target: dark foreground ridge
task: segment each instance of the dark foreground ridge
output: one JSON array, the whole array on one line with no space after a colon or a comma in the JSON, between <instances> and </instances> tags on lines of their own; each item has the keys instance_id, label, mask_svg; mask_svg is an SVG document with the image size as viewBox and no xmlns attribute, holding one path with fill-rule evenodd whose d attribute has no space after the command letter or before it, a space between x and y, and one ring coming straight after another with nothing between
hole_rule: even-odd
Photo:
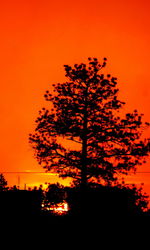
<instances>
[{"instance_id":1,"label":"dark foreground ridge","mask_svg":"<svg viewBox=\"0 0 150 250\"><path fill-rule=\"evenodd\" d=\"M118 222L121 227L128 221L149 220L150 216L148 210L144 212L143 208L146 203L144 203L144 199L135 195L135 189L112 187L99 186L92 188L87 188L85 192L78 187L74 188L66 188L67 195L66 197L66 201L69 205L69 209L67 213L60 215L54 213L50 210L42 210L43 195L42 190L34 190L30 191L24 190L12 190L0 192L0 215L2 223L9 222L22 224L26 224L29 227L37 226L44 227L49 227L54 226L63 228L64 227L73 227L74 225L83 226L88 225L95 226L103 223L113 225Z\"/></svg>"}]
</instances>

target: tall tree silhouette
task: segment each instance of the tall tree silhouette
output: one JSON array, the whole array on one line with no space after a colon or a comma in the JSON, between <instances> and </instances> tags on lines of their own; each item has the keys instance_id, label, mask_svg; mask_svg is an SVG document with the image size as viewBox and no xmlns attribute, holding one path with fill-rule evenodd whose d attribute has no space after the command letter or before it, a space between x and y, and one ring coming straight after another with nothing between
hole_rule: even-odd
<instances>
[{"instance_id":1,"label":"tall tree silhouette","mask_svg":"<svg viewBox=\"0 0 150 250\"><path fill-rule=\"evenodd\" d=\"M132 113L128 113L123 117L121 112L124 102L118 100L117 78L113 77L109 74L105 75L101 72L106 65L107 58L104 58L102 64L95 58L88 58L88 64L76 64L72 67L64 64L65 74L68 80L64 83L53 84L54 91L50 93L47 89L45 96L46 101L49 101L53 106L49 109L44 108L39 112L39 116L36 121L37 126L34 133L29 135L29 141L35 151L36 158L41 165L49 171L56 172L62 177L70 177L78 181L84 186L91 180L102 182L100 181L111 182L116 180L119 173L126 174L131 170L136 170L137 166L143 163L150 150L150 146L149 139L141 139L142 131L150 124L142 121L142 116L135 109ZM64 146L63 139L70 140L79 145L79 149L68 148ZM59 142L62 138L62 143Z\"/></svg>"},{"instance_id":2,"label":"tall tree silhouette","mask_svg":"<svg viewBox=\"0 0 150 250\"><path fill-rule=\"evenodd\" d=\"M0 174L0 191L4 191L8 190L7 182L3 174Z\"/></svg>"}]
</instances>

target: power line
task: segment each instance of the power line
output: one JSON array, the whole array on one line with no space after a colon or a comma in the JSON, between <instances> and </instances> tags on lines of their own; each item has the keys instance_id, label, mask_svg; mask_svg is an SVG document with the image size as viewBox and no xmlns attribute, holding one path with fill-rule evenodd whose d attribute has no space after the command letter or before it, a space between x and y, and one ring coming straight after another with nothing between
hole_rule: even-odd
<instances>
[{"instance_id":1,"label":"power line","mask_svg":"<svg viewBox=\"0 0 150 250\"><path fill-rule=\"evenodd\" d=\"M147 172L137 172L134 174L139 173L150 173L150 171L145 171Z\"/></svg>"},{"instance_id":2,"label":"power line","mask_svg":"<svg viewBox=\"0 0 150 250\"><path fill-rule=\"evenodd\" d=\"M53 173L43 172L34 172L36 171L32 172L28 172L22 171L23 172L15 171L3 171L1 172L0 170L0 173L5 174L42 174L55 175L59 175L57 173Z\"/></svg>"},{"instance_id":3,"label":"power line","mask_svg":"<svg viewBox=\"0 0 150 250\"><path fill-rule=\"evenodd\" d=\"M49 175L56 176L60 175L56 173L42 172L34 172L36 171L32 172L22 172L24 171L20 172L13 171L9 171L1 172L0 170L0 174L19 174L17 175L22 174L40 174ZM140 174L150 174L150 171L139 171L141 172L131 173L127 176L133 175Z\"/></svg>"}]
</instances>

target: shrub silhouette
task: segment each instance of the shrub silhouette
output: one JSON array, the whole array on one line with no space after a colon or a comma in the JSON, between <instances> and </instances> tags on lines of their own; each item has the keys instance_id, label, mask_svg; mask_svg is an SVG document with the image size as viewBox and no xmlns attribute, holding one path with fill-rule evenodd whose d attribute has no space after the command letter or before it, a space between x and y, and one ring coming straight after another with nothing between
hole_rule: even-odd
<instances>
[{"instance_id":1,"label":"shrub silhouette","mask_svg":"<svg viewBox=\"0 0 150 250\"><path fill-rule=\"evenodd\" d=\"M88 187L83 195L81 188L79 187L70 189L68 193L68 202L70 205L70 214L74 217L83 217L88 219L97 218L101 219L105 217L110 218L128 217L144 215L144 210L148 210L148 204L147 195L142 193L140 187L139 189L134 186L121 186L123 187L115 186L108 186L96 185L96 187ZM83 203L83 208L82 206Z\"/></svg>"}]
</instances>

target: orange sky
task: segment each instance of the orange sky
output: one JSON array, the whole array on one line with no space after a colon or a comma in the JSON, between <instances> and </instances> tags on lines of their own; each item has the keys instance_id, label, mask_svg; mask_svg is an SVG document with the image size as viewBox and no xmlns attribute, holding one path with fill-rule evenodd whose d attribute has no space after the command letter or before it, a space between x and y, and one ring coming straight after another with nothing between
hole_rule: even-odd
<instances>
[{"instance_id":1,"label":"orange sky","mask_svg":"<svg viewBox=\"0 0 150 250\"><path fill-rule=\"evenodd\" d=\"M28 142L28 134L34 130L34 122L38 114L38 110L45 105L43 95L46 89L50 88L53 83L65 81L63 65L78 63L86 61L88 57L96 57L100 60L104 57L108 57L107 73L111 73L118 78L121 99L126 102L126 107L129 112L136 108L141 113L145 114L145 120L150 122L149 102L150 104L150 72L149 68L150 46L150 0L128 0L124 1L116 0L109 0L105 1L97 0L75 0L77 1L59 0L54 1L46 0L6 0L0 3L0 26L1 37L0 41L1 55L0 67L1 71L0 75L1 85L0 102L1 112L0 135L1 140L0 145L0 172L13 171L43 171L36 161L33 157L33 152ZM25 182L29 186L57 180L57 178L51 175L32 174L4 174L10 186L19 182L23 187ZM150 193L150 174L143 174L143 173L129 179L133 182L139 183L144 182L146 191ZM139 171L150 171L150 159L149 162L139 169ZM147 132L148 137L150 132Z\"/></svg>"}]
</instances>

